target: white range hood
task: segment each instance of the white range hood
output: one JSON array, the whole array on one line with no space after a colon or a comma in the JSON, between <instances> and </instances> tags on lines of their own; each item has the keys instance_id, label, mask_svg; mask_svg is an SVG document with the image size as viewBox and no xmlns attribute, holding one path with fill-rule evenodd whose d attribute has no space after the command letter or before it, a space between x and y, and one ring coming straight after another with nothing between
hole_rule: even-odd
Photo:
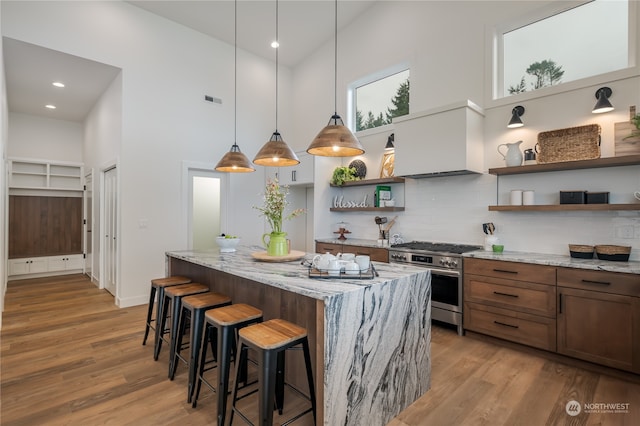
<instances>
[{"instance_id":1,"label":"white range hood","mask_svg":"<svg viewBox=\"0 0 640 426\"><path fill-rule=\"evenodd\" d=\"M484 110L472 102L468 100L461 102L399 117L393 119L395 138L395 175L414 178L422 178L483 172L484 164L483 131Z\"/></svg>"}]
</instances>

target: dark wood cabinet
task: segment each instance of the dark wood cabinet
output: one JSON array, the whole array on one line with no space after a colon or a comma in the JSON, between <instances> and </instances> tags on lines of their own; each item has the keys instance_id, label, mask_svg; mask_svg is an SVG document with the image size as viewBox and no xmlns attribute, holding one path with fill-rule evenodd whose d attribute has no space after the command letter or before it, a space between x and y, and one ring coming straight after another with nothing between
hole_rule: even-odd
<instances>
[{"instance_id":1,"label":"dark wood cabinet","mask_svg":"<svg viewBox=\"0 0 640 426\"><path fill-rule=\"evenodd\" d=\"M558 352L573 357L624 370L640 373L640 277L636 275L599 271L592 271L564 268L558 268L558 312L557 316L558 334Z\"/></svg>"},{"instance_id":2,"label":"dark wood cabinet","mask_svg":"<svg viewBox=\"0 0 640 426\"><path fill-rule=\"evenodd\" d=\"M354 253L357 255L369 255L371 260L374 261L389 263L389 257L388 250L384 248L361 246L347 244L333 243L316 242L316 253L330 253L336 255L339 253Z\"/></svg>"},{"instance_id":3,"label":"dark wood cabinet","mask_svg":"<svg viewBox=\"0 0 640 426\"><path fill-rule=\"evenodd\" d=\"M518 263L466 258L464 264L463 292L464 296L464 316L463 320L465 329L497 337L523 344L552 351L556 349L556 304L555 267Z\"/></svg>"}]
</instances>

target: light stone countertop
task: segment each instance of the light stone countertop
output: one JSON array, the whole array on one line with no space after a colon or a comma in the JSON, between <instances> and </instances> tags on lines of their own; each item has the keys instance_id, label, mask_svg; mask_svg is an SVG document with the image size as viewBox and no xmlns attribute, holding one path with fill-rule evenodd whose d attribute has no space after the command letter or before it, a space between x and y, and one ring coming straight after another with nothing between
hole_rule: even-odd
<instances>
[{"instance_id":1,"label":"light stone countertop","mask_svg":"<svg viewBox=\"0 0 640 426\"><path fill-rule=\"evenodd\" d=\"M631 261L625 262L607 261L596 259L579 259L564 255L506 251L500 254L487 251L475 251L463 254L463 257L504 261L511 262L518 262L535 264L583 269L588 270L595 270L635 274L640 274L640 261Z\"/></svg>"},{"instance_id":2,"label":"light stone countertop","mask_svg":"<svg viewBox=\"0 0 640 426\"><path fill-rule=\"evenodd\" d=\"M200 250L168 251L166 255L231 274L313 298L322 300L337 295L379 285L403 278L429 273L427 268L398 264L392 264L381 262L372 262L379 276L372 279L332 278L309 278L308 273L308 267L301 264L303 260L311 260L315 254L307 253L303 259L290 262L266 262L256 261L250 254L254 252L263 252L264 248L260 246L247 246L239 245L236 252L228 253L221 253L218 249Z\"/></svg>"}]
</instances>

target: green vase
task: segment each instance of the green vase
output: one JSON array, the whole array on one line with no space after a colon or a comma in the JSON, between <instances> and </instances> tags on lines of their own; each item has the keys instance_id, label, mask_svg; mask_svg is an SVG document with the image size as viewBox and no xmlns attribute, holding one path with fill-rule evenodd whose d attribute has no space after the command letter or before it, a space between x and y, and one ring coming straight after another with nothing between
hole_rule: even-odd
<instances>
[{"instance_id":1,"label":"green vase","mask_svg":"<svg viewBox=\"0 0 640 426\"><path fill-rule=\"evenodd\" d=\"M270 256L284 256L288 254L288 244L286 239L287 233L283 232L272 232L269 234L263 234L262 240L264 245L267 249L267 254ZM269 241L267 243L266 238L269 237Z\"/></svg>"}]
</instances>

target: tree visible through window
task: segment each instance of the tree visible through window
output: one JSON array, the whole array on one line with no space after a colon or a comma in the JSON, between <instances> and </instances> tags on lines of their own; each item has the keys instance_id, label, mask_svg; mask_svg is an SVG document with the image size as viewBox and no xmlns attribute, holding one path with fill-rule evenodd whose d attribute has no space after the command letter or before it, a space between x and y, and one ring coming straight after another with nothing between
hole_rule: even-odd
<instances>
[{"instance_id":1,"label":"tree visible through window","mask_svg":"<svg viewBox=\"0 0 640 426\"><path fill-rule=\"evenodd\" d=\"M392 75L358 87L355 90L355 130L358 131L377 127L391 123L393 118L404 115L409 114L409 96L410 92L409 73L409 69Z\"/></svg>"},{"instance_id":2,"label":"tree visible through window","mask_svg":"<svg viewBox=\"0 0 640 426\"><path fill-rule=\"evenodd\" d=\"M502 93L506 96L533 90L630 67L629 52L629 27L628 23L629 5L628 0L594 0L542 19L538 16L532 16L530 24L502 31Z\"/></svg>"}]
</instances>

